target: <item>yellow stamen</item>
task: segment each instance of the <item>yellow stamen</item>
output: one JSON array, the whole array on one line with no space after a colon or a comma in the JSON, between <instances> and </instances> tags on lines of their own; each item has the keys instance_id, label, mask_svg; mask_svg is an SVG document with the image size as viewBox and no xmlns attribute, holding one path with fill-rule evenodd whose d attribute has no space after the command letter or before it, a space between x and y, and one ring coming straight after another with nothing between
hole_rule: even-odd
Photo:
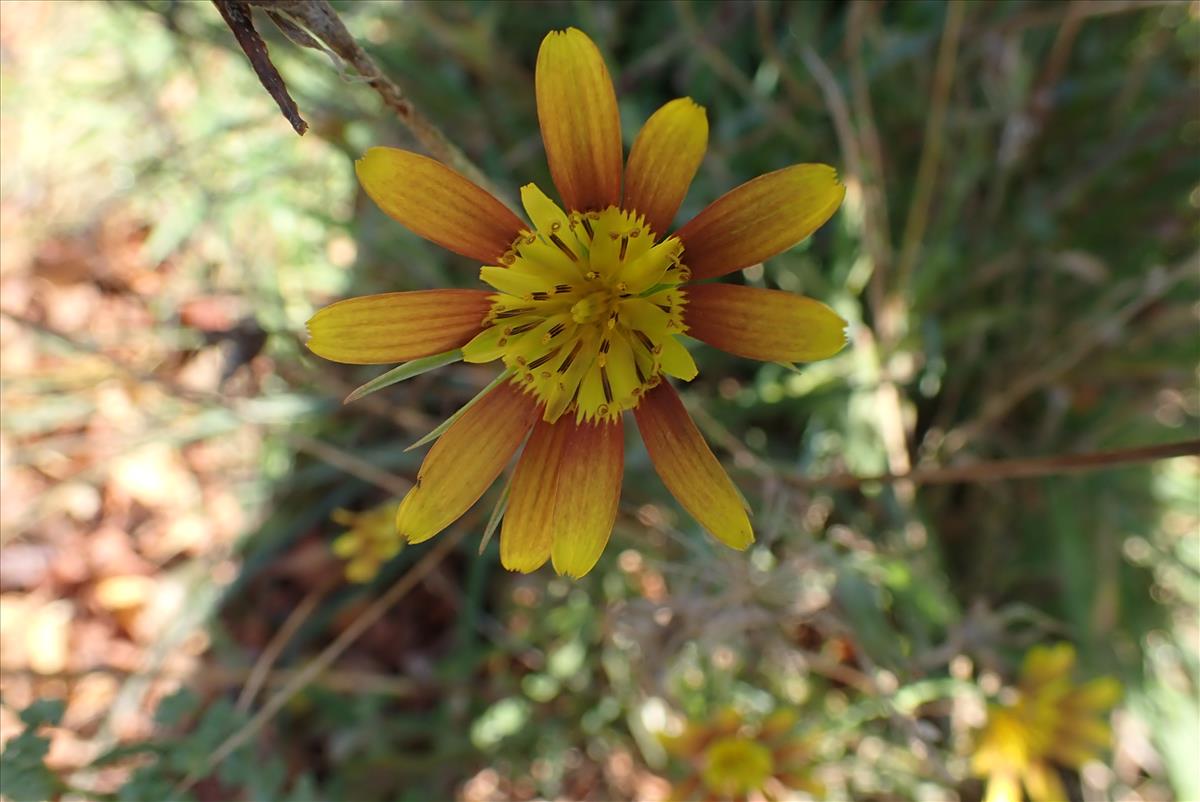
<instances>
[{"instance_id":1,"label":"yellow stamen","mask_svg":"<svg viewBox=\"0 0 1200 802\"><path fill-rule=\"evenodd\" d=\"M537 231L523 232L502 261L505 267L484 267L480 277L497 290L487 327L465 350L470 362L499 357L514 371L514 379L544 404L543 418L551 422L571 410L578 420L615 420L661 380L663 354L679 355L682 344L665 342L686 329L683 322L684 292L680 286L687 269L680 262L682 244L674 237L658 242L639 215L617 208L567 215L533 185L522 189L522 198ZM666 368L678 375L674 362Z\"/></svg>"}]
</instances>

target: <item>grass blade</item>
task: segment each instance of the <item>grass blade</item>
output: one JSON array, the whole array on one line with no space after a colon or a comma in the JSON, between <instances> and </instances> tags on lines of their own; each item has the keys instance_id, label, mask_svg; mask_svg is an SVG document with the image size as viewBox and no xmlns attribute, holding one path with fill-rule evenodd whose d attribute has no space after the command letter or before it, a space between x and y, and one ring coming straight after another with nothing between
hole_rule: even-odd
<instances>
[{"instance_id":1,"label":"grass blade","mask_svg":"<svg viewBox=\"0 0 1200 802\"><path fill-rule=\"evenodd\" d=\"M400 365L375 378L359 387L347 396L343 403L348 404L374 392L394 384L422 374L439 367L461 360L463 355L461 349L455 349L443 353L410 361Z\"/></svg>"},{"instance_id":2,"label":"grass blade","mask_svg":"<svg viewBox=\"0 0 1200 802\"><path fill-rule=\"evenodd\" d=\"M479 554L482 555L499 525L506 511L508 503L515 470L510 472L505 482L500 495L486 525L479 547Z\"/></svg>"}]
</instances>

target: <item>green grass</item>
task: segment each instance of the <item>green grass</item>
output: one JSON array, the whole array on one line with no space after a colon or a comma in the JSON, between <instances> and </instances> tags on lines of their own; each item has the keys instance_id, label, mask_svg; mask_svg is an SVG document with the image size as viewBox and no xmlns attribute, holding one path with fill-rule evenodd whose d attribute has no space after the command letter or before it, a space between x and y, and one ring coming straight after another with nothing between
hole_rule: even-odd
<instances>
[{"instance_id":1,"label":"green grass","mask_svg":"<svg viewBox=\"0 0 1200 802\"><path fill-rule=\"evenodd\" d=\"M505 573L493 544L476 554L490 500L465 519L466 540L341 659L332 673L305 688L208 782L211 788L267 797L428 800L469 796L491 783L510 797L638 798L648 771L670 775L652 731L666 710L703 718L730 704L753 716L793 705L819 742L820 770L834 799L978 799L981 786L968 777L969 715L989 672L1009 681L1029 644L1062 639L1078 644L1083 674L1120 676L1127 689L1120 738L1145 738L1155 759L1121 763L1088 792L1115 799L1167 787L1177 800L1198 797L1188 744L1197 741L1197 470L1195 458L1067 476L936 485L873 482L851 491L791 480L1114 449L1195 438L1200 405L1196 384L1200 145L1194 78L1200 51L1200 19L1183 3L1065 19L1072 6L1019 2L965 5L952 82L940 102L933 87L947 9L943 3L450 3L338 4L350 29L414 102L510 200L523 182L550 188L533 99L533 60L546 30L575 24L600 44L618 87L626 146L661 103L686 94L708 109L711 144L678 221L746 179L800 161L836 164L851 190L840 214L808 242L733 280L813 295L852 322L852 345L836 358L792 373L695 346L700 373L686 400L753 506L759 543L738 555L707 538L670 498L632 437L620 521L600 565L583 581ZM416 146L410 133L352 73L288 42L255 16L311 130L302 140L277 113L211 5L145 3L87 8L89 24L37 49L47 67L4 80L4 106L45 142L4 166L6 197L44 182L71 199L29 238L87 228L115 203L150 227L141 258L172 267L154 304L154 338L183 338L176 310L199 293L233 295L265 339L270 371L236 404L221 394L201 399L212 415L252 427L262 442L261 468L239 485L252 524L236 549L239 572L211 618L210 665L249 668L261 652L246 641L247 621L274 633L306 594L323 587L315 608L278 655L278 669L302 668L434 545L405 548L371 585L342 585L332 558L308 572L280 568L305 549L327 550L335 507L368 508L391 495L353 462L411 479L423 452L402 451L494 378L492 368L452 364L341 407L344 395L385 370L328 365L303 349L303 323L320 305L348 295L475 283L476 266L420 240L388 219L356 188L351 161L370 145ZM228 689L201 688L154 749L164 756L130 780L118 798L151 798L176 784L246 721ZM917 186L933 106L944 101L939 157L924 190ZM924 235L905 243L914 197L928 191ZM383 679L361 691L336 682L337 669ZM352 461L332 462L297 443L318 440ZM6 432L61 424L6 416Z\"/></svg>"}]
</instances>

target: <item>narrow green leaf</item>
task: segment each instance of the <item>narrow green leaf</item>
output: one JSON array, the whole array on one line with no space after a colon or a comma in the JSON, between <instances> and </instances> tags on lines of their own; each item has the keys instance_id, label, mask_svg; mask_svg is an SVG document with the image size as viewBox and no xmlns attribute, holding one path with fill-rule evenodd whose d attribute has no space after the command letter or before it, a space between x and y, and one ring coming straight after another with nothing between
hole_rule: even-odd
<instances>
[{"instance_id":1,"label":"narrow green leaf","mask_svg":"<svg viewBox=\"0 0 1200 802\"><path fill-rule=\"evenodd\" d=\"M439 367L462 360L462 349L455 349L443 353L407 362L392 369L359 387L346 397L343 404L348 404L376 391L397 383L422 374Z\"/></svg>"},{"instance_id":2,"label":"narrow green leaf","mask_svg":"<svg viewBox=\"0 0 1200 802\"><path fill-rule=\"evenodd\" d=\"M478 553L482 555L504 516L510 496L511 487L515 471L511 471L506 480L485 528Z\"/></svg>"},{"instance_id":3,"label":"narrow green leaf","mask_svg":"<svg viewBox=\"0 0 1200 802\"><path fill-rule=\"evenodd\" d=\"M438 426L419 440L406 448L405 452L413 450L437 439L460 417L473 405L489 392L503 382L511 377L512 369L506 369L474 397Z\"/></svg>"},{"instance_id":4,"label":"narrow green leaf","mask_svg":"<svg viewBox=\"0 0 1200 802\"><path fill-rule=\"evenodd\" d=\"M678 284L660 283L654 285L638 294L638 297L645 298L667 289L673 288L679 286Z\"/></svg>"}]
</instances>

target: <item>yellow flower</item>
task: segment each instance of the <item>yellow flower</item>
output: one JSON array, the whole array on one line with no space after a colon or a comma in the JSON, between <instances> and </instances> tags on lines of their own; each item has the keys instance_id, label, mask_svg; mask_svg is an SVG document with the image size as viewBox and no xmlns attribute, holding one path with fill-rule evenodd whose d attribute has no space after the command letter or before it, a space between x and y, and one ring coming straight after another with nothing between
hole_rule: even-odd
<instances>
[{"instance_id":1,"label":"yellow flower","mask_svg":"<svg viewBox=\"0 0 1200 802\"><path fill-rule=\"evenodd\" d=\"M1121 696L1121 685L1112 677L1097 678L1082 685L1073 685L1070 676L1076 661L1076 652L1070 644L1063 643L1052 646L1039 646L1030 650L1024 660L1019 684L1001 704L989 705L987 722L972 757L974 774L988 778L985 802L1022 802L1022 786L1034 802L1060 802L1069 798L1055 767L1078 769L1087 761L1097 759L1110 744L1111 732L1105 715Z\"/></svg>"},{"instance_id":2,"label":"yellow flower","mask_svg":"<svg viewBox=\"0 0 1200 802\"><path fill-rule=\"evenodd\" d=\"M707 723L689 721L680 736L662 736L662 743L670 755L682 761L687 767L687 777L673 788L671 798L675 802L699 799L745 799L753 793L771 799L784 790L803 791L819 798L824 792L823 785L810 776L811 744L795 734L797 718L791 710L778 711L756 726L747 724L738 712L726 708Z\"/></svg>"},{"instance_id":3,"label":"yellow flower","mask_svg":"<svg viewBox=\"0 0 1200 802\"><path fill-rule=\"evenodd\" d=\"M349 581L359 583L369 582L377 575L381 566L398 554L404 543L393 524L399 503L393 501L381 504L362 512L354 512L339 508L332 513L331 518L335 523L347 527L347 531L336 537L331 546L333 553L346 561L345 574Z\"/></svg>"},{"instance_id":4,"label":"yellow flower","mask_svg":"<svg viewBox=\"0 0 1200 802\"><path fill-rule=\"evenodd\" d=\"M501 562L511 570L530 572L550 560L559 573L580 577L596 564L614 525L623 470L622 412L631 409L663 484L702 525L725 544L743 550L754 538L743 500L662 375L690 381L697 369L677 336L683 333L746 358L785 363L830 357L845 345L844 321L818 301L778 291L704 282L766 260L804 239L833 215L845 194L833 168L817 164L797 164L759 177L723 195L671 236L666 234L707 148L705 111L688 97L671 101L652 115L636 138L624 167L616 94L602 56L588 36L574 28L547 34L538 53L535 84L539 118L550 170L565 210L530 183L520 191L529 226L483 189L437 161L404 150L371 148L355 167L365 190L385 212L423 238L483 263L479 277L495 291L454 289L391 293L341 301L319 311L309 323L311 351L334 361L356 364L398 363L461 348L466 362L502 361L508 380L499 382L458 416L432 447L398 513L397 526L409 543L421 542L441 532L479 499L525 442L514 476L500 538Z\"/></svg>"}]
</instances>

